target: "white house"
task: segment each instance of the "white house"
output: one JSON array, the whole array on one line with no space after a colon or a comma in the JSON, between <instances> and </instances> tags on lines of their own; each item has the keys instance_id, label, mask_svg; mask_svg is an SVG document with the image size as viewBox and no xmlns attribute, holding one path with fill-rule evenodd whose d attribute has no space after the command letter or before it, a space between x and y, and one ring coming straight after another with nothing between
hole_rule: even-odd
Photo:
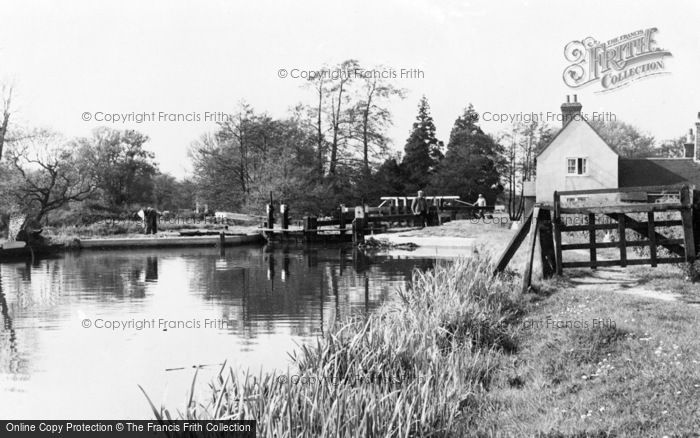
<instances>
[{"instance_id":1,"label":"white house","mask_svg":"<svg viewBox=\"0 0 700 438\"><path fill-rule=\"evenodd\" d=\"M537 202L552 203L554 191L586 190L594 189L676 184L685 183L700 187L700 135L690 134L685 149L685 156L680 158L658 158L628 159L620 157L600 136L596 131L581 115L582 106L574 95L573 102L567 95L567 102L561 105L563 126L546 147L540 151L536 158L536 179L533 190L532 184L527 185L530 193L534 192ZM700 131L700 122L696 122L696 131Z\"/></svg>"}]
</instances>

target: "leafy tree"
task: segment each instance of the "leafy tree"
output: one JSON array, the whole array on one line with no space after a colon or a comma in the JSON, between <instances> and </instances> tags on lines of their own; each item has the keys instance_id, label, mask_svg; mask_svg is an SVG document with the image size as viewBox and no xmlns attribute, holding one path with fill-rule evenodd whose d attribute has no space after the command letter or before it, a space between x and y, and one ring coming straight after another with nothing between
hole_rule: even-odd
<instances>
[{"instance_id":1,"label":"leafy tree","mask_svg":"<svg viewBox=\"0 0 700 438\"><path fill-rule=\"evenodd\" d=\"M671 158L681 158L685 156L685 145L687 142L687 136L681 136L674 139L665 142L661 144L658 148L658 155L662 157Z\"/></svg>"},{"instance_id":2,"label":"leafy tree","mask_svg":"<svg viewBox=\"0 0 700 438\"><path fill-rule=\"evenodd\" d=\"M414 191L426 187L428 184L431 176L440 162L443 156L441 149L441 144L436 137L436 129L430 111L429 103L427 99L424 95L419 102L418 113L410 134L405 146L402 164L408 183L406 189L410 191Z\"/></svg>"},{"instance_id":3,"label":"leafy tree","mask_svg":"<svg viewBox=\"0 0 700 438\"><path fill-rule=\"evenodd\" d=\"M464 200L472 203L476 200L479 193L485 196L489 204L493 204L498 193L502 190L498 165L503 148L490 136L484 133L477 123L479 118L471 103L456 120L451 133L444 159L440 163L432 180L431 189L435 194L452 195L458 195Z\"/></svg>"},{"instance_id":4,"label":"leafy tree","mask_svg":"<svg viewBox=\"0 0 700 438\"><path fill-rule=\"evenodd\" d=\"M655 140L653 136L642 132L634 126L621 121L592 120L591 124L605 141L623 158L640 158L651 157L656 153L655 146Z\"/></svg>"},{"instance_id":5,"label":"leafy tree","mask_svg":"<svg viewBox=\"0 0 700 438\"><path fill-rule=\"evenodd\" d=\"M134 130L119 131L110 128L102 127L94 130L91 138L77 139L76 146L80 152L81 159L85 165L91 169L98 188L101 192L106 204L115 207L125 207L134 203L146 203L152 201L153 179L157 173L157 166L154 160L154 154L144 149L144 144L148 141L148 137Z\"/></svg>"},{"instance_id":6,"label":"leafy tree","mask_svg":"<svg viewBox=\"0 0 700 438\"><path fill-rule=\"evenodd\" d=\"M185 179L180 181L168 173L159 173L153 179L153 198L152 205L161 210L175 211L179 209L187 209L192 208L195 204L195 193L196 189L194 184L190 179Z\"/></svg>"},{"instance_id":7,"label":"leafy tree","mask_svg":"<svg viewBox=\"0 0 700 438\"><path fill-rule=\"evenodd\" d=\"M387 159L379 168L369 181L373 190L367 190L368 197L378 202L380 196L402 196L406 194L406 174L398 159L393 157Z\"/></svg>"},{"instance_id":8,"label":"leafy tree","mask_svg":"<svg viewBox=\"0 0 700 438\"><path fill-rule=\"evenodd\" d=\"M300 201L309 190L314 180L318 180L314 158L316 153L314 135L298 116L283 120L275 120L265 114L256 114L252 108L244 104L233 118L222 123L215 134L203 136L199 141L193 144L190 150L196 177L197 193L201 201L217 209L237 210L247 206L259 211L269 198L270 191L278 199Z\"/></svg>"}]
</instances>

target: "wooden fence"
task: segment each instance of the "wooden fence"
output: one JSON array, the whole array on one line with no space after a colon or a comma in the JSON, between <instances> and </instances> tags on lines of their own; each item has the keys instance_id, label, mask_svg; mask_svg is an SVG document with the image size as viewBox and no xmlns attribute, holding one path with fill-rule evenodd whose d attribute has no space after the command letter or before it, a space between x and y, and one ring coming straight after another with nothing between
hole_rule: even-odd
<instances>
[{"instance_id":1,"label":"wooden fence","mask_svg":"<svg viewBox=\"0 0 700 438\"><path fill-rule=\"evenodd\" d=\"M660 186L554 192L553 221L556 256L556 272L561 275L563 268L616 266L641 265L648 264L654 267L658 264L687 262L692 263L695 259L695 242L693 228L693 190L685 186ZM629 193L652 193L662 191L677 201L659 202L642 202L626 204L591 206L562 206L561 197L599 195ZM562 243L562 232L588 232L588 243ZM562 252L573 250L589 250L589 261L564 261ZM616 242L598 242L596 234L597 230L617 230L618 238ZM598 260L598 250L604 248L619 248L619 258L614 260ZM628 251L629 247L648 247L650 256L634 259L628 259ZM657 220L654 214L664 212L679 212L681 220ZM663 234L660 230L667 230L671 227L682 227L682 238L674 238ZM569 225L565 219L570 216L587 217L586 224ZM631 230L646 240L628 240L626 230ZM667 249L674 256L660 257L658 253L659 246ZM636 214L646 216L646 221L642 222L629 215ZM596 216L608 218L611 222L597 223Z\"/></svg>"},{"instance_id":2,"label":"wooden fence","mask_svg":"<svg viewBox=\"0 0 700 438\"><path fill-rule=\"evenodd\" d=\"M555 273L561 275L564 268L599 267L612 266L649 265L653 267L666 263L686 263L692 266L697 254L695 235L700 228L700 218L696 218L700 195L687 185L676 185L554 192L552 205L537 204L527 217L519 231L514 235L495 266L494 275L504 270L521 245L529 235L528 254L523 279L523 292L530 288L536 241L540 241L543 277L547 278ZM600 195L610 195L618 201L607 204L591 205L568 205L562 202L562 198L596 197ZM587 234L587 241L582 243L563 243L562 234L582 231ZM588 250L588 261L564 261L564 251ZM620 258L612 260L599 260L599 249L616 248ZM598 241L597 234L601 230L617 230L617 241ZM648 247L648 257L628 258L628 248ZM656 213L679 212L680 219L657 218ZM682 237L669 236L663 233L674 227L680 228ZM627 240L627 229L635 232L642 240ZM665 248L670 255L661 256L658 251L659 247ZM571 224L570 217L586 219L578 223ZM605 223L596 219L600 216L606 218ZM645 221L638 220L640 215Z\"/></svg>"}]
</instances>

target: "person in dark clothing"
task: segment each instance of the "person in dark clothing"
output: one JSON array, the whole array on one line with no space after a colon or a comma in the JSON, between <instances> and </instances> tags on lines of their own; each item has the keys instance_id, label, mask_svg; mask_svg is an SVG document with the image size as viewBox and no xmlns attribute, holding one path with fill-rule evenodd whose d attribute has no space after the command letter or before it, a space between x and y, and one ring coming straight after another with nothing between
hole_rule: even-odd
<instances>
[{"instance_id":1,"label":"person in dark clothing","mask_svg":"<svg viewBox=\"0 0 700 438\"><path fill-rule=\"evenodd\" d=\"M417 197L413 199L411 206L411 210L415 216L419 216L420 220L421 226L424 227L428 225L428 203L423 194L423 191L418 191Z\"/></svg>"},{"instance_id":2,"label":"person in dark clothing","mask_svg":"<svg viewBox=\"0 0 700 438\"><path fill-rule=\"evenodd\" d=\"M156 210L149 206L144 211L144 219L146 230L146 234L157 234L158 223L158 216L161 214Z\"/></svg>"}]
</instances>

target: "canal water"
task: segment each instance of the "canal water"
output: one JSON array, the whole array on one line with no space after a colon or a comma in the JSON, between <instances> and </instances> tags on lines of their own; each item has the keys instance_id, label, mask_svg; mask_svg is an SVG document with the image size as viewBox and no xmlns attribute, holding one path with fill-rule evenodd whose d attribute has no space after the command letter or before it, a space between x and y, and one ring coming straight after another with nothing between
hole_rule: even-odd
<instances>
[{"instance_id":1,"label":"canal water","mask_svg":"<svg viewBox=\"0 0 700 438\"><path fill-rule=\"evenodd\" d=\"M261 370L287 370L290 364L289 354L297 344L314 341L333 320L357 313L369 313L405 285L414 267L425 269L434 265L431 259L391 255L367 255L350 247L314 248L228 247L223 255L214 249L198 249L91 251L28 263L0 263L0 414L6 419L130 419L153 418L149 407L137 384L143 386L155 404L181 409L185 404L196 366L201 365L196 393L205 397L208 381L216 374L224 361L240 372L259 374Z\"/></svg>"}]
</instances>

